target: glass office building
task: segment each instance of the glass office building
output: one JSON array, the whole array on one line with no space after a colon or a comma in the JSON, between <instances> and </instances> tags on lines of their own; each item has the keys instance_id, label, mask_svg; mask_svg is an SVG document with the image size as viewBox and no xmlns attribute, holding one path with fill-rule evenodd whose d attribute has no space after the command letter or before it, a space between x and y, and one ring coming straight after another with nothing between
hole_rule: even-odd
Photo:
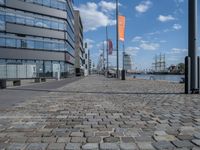
<instances>
[{"instance_id":1,"label":"glass office building","mask_svg":"<svg viewBox=\"0 0 200 150\"><path fill-rule=\"evenodd\" d=\"M7 77L7 73L9 65L24 65L28 66L31 65L35 66L35 70L36 76L49 77L54 77L56 71L61 73L61 77L66 77L74 74L74 48L75 44L74 25L74 15L71 0L0 0L0 67L0 76ZM27 70L23 72L27 74ZM13 72L17 71L15 68ZM12 71L10 68L9 71Z\"/></svg>"}]
</instances>

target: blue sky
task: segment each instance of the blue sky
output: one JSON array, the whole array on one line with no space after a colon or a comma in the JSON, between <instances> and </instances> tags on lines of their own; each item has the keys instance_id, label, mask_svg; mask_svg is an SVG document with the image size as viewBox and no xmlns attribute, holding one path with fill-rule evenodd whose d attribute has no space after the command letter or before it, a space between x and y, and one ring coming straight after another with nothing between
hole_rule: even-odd
<instances>
[{"instance_id":1,"label":"blue sky","mask_svg":"<svg viewBox=\"0 0 200 150\"><path fill-rule=\"evenodd\" d=\"M119 0L120 4L119 10L121 14L126 16L126 20L125 47L127 53L131 54L133 61L133 68L144 69L151 69L154 58L156 54L158 55L161 53L166 55L166 61L168 66L172 64L176 64L184 61L184 58L187 54L187 50L188 44L187 40L188 30L187 18L188 10L188 0ZM105 27L108 25L109 38L113 40L114 46L116 41L115 36L115 0L74 0L75 4L75 8L80 10L82 19L84 26L84 38L87 43L88 41L90 52L91 50L92 59L96 64L99 56L102 51L103 43L105 39ZM112 56L109 56L109 63L114 66L116 65L116 56L115 51ZM121 57L122 45L120 42L120 66L121 64ZM198 7L200 8L200 3L198 3Z\"/></svg>"}]
</instances>

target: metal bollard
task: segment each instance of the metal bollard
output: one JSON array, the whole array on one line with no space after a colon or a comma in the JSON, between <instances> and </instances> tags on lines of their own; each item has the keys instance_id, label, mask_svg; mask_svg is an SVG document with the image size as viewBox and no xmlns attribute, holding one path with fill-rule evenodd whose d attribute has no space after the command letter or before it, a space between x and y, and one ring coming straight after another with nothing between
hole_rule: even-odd
<instances>
[{"instance_id":1,"label":"metal bollard","mask_svg":"<svg viewBox=\"0 0 200 150\"><path fill-rule=\"evenodd\" d=\"M127 71L123 70L121 72L121 80L126 80L126 72Z\"/></svg>"},{"instance_id":2,"label":"metal bollard","mask_svg":"<svg viewBox=\"0 0 200 150\"><path fill-rule=\"evenodd\" d=\"M191 61L190 57L186 56L188 57L185 57L185 94L191 94L191 83L190 85L191 79Z\"/></svg>"}]
</instances>

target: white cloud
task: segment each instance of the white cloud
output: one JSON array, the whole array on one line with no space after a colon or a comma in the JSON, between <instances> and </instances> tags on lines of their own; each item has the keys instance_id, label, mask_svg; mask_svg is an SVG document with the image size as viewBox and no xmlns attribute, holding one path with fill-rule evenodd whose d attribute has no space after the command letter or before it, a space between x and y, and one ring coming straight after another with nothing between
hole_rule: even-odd
<instances>
[{"instance_id":1,"label":"white cloud","mask_svg":"<svg viewBox=\"0 0 200 150\"><path fill-rule=\"evenodd\" d=\"M153 50L151 51L156 50L160 47L160 44L156 43L154 43L146 41L142 41L140 45L140 49L141 48L145 50Z\"/></svg>"},{"instance_id":2,"label":"white cloud","mask_svg":"<svg viewBox=\"0 0 200 150\"><path fill-rule=\"evenodd\" d=\"M106 12L115 10L116 8L116 4L113 2L101 1L100 3L99 1L99 5L102 11Z\"/></svg>"},{"instance_id":3,"label":"white cloud","mask_svg":"<svg viewBox=\"0 0 200 150\"><path fill-rule=\"evenodd\" d=\"M129 54L129 55L136 56L138 52L140 49L139 47L130 47L132 46L128 47L125 49L125 52Z\"/></svg>"},{"instance_id":4,"label":"white cloud","mask_svg":"<svg viewBox=\"0 0 200 150\"><path fill-rule=\"evenodd\" d=\"M152 2L149 0L145 1L142 1L139 5L135 6L135 10L140 13L144 13L147 12L152 5Z\"/></svg>"},{"instance_id":5,"label":"white cloud","mask_svg":"<svg viewBox=\"0 0 200 150\"><path fill-rule=\"evenodd\" d=\"M172 48L170 52L167 52L167 54L175 54L186 53L187 51L187 49L181 48Z\"/></svg>"},{"instance_id":6,"label":"white cloud","mask_svg":"<svg viewBox=\"0 0 200 150\"><path fill-rule=\"evenodd\" d=\"M143 38L140 36L135 36L132 40L132 42L138 42Z\"/></svg>"},{"instance_id":7,"label":"white cloud","mask_svg":"<svg viewBox=\"0 0 200 150\"><path fill-rule=\"evenodd\" d=\"M173 27L173 29L178 30L179 30L183 27L179 24L174 24Z\"/></svg>"},{"instance_id":8,"label":"white cloud","mask_svg":"<svg viewBox=\"0 0 200 150\"><path fill-rule=\"evenodd\" d=\"M171 15L163 16L165 15L159 15L157 19L161 22L166 22L171 21L176 19Z\"/></svg>"},{"instance_id":9,"label":"white cloud","mask_svg":"<svg viewBox=\"0 0 200 150\"><path fill-rule=\"evenodd\" d=\"M75 7L76 10L77 8L80 12L82 21L83 21L84 30L85 32L89 31L93 31L101 27L109 26L114 25L116 24L116 20L111 18L111 17L101 10L99 10L100 6L100 2L99 4L97 4L93 2L88 2L88 3L80 5L79 7ZM114 10L109 7L111 6L104 8L105 9L108 11ZM101 7L102 9L102 6Z\"/></svg>"}]
</instances>

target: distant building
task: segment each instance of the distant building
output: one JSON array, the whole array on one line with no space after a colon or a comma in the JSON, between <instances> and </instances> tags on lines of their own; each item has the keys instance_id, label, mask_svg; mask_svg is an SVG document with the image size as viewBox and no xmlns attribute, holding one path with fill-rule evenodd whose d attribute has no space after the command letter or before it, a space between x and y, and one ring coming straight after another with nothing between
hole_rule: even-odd
<instances>
[{"instance_id":1,"label":"distant building","mask_svg":"<svg viewBox=\"0 0 200 150\"><path fill-rule=\"evenodd\" d=\"M104 59L103 61L104 57L103 59L103 54L101 54L98 59L97 68L97 69L99 73L103 73L104 69Z\"/></svg>"},{"instance_id":2,"label":"distant building","mask_svg":"<svg viewBox=\"0 0 200 150\"><path fill-rule=\"evenodd\" d=\"M0 78L29 78L28 73L30 73L28 66L33 66L32 72L38 76L36 77L54 77L59 74L62 77L66 77L74 74L74 15L72 3L70 0L0 0L0 72L3 74L0 74ZM10 69L3 69L7 67Z\"/></svg>"},{"instance_id":3,"label":"distant building","mask_svg":"<svg viewBox=\"0 0 200 150\"><path fill-rule=\"evenodd\" d=\"M80 16L80 12L78 10L74 10L74 14L75 30L75 70L76 76L79 76L84 74L84 55L83 38L83 28L82 21Z\"/></svg>"},{"instance_id":4,"label":"distant building","mask_svg":"<svg viewBox=\"0 0 200 150\"><path fill-rule=\"evenodd\" d=\"M90 50L88 50L88 65L89 69L88 67L89 71L89 76L92 72L92 62L90 54Z\"/></svg>"},{"instance_id":5,"label":"distant building","mask_svg":"<svg viewBox=\"0 0 200 150\"><path fill-rule=\"evenodd\" d=\"M87 43L85 43L84 50L85 54L84 52L84 75L87 76L89 75L89 52L87 47Z\"/></svg>"},{"instance_id":6,"label":"distant building","mask_svg":"<svg viewBox=\"0 0 200 150\"><path fill-rule=\"evenodd\" d=\"M131 55L130 55L126 53L124 55L124 69L127 70L132 70L132 62Z\"/></svg>"}]
</instances>

